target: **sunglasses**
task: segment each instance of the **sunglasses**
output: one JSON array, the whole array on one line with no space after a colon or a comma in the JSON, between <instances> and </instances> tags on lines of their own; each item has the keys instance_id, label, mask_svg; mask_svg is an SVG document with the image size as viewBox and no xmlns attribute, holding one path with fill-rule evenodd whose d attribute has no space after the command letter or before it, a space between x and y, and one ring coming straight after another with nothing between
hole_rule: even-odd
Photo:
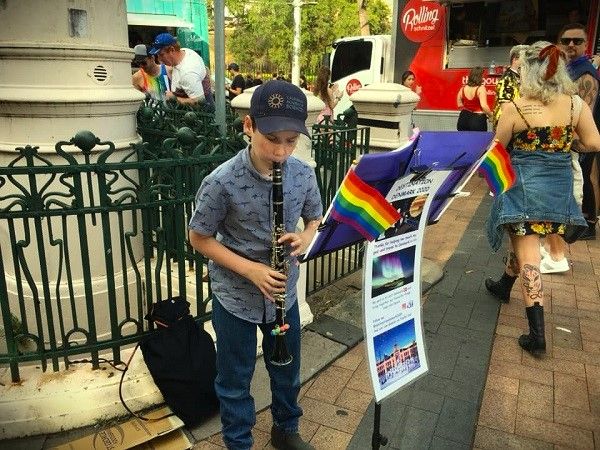
<instances>
[{"instance_id":1,"label":"sunglasses","mask_svg":"<svg viewBox=\"0 0 600 450\"><path fill-rule=\"evenodd\" d=\"M585 41L585 39L583 38L562 38L558 41L563 45L569 45L572 41L573 43L573 44L578 46L579 45L583 44Z\"/></svg>"}]
</instances>

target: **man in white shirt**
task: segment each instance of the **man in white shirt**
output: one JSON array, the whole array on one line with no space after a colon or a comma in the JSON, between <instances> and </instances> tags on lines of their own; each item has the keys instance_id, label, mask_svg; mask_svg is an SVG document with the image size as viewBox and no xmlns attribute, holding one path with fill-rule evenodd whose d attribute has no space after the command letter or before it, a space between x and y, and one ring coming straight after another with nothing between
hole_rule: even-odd
<instances>
[{"instance_id":1,"label":"man in white shirt","mask_svg":"<svg viewBox=\"0 0 600 450\"><path fill-rule=\"evenodd\" d=\"M179 103L186 104L193 104L205 102L205 95L202 82L207 75L205 64L201 57L193 50L186 48L181 48L176 38L168 33L161 33L156 37L149 54L158 56L160 62L173 67L171 85L171 90L166 93L166 99L176 98Z\"/></svg>"}]
</instances>

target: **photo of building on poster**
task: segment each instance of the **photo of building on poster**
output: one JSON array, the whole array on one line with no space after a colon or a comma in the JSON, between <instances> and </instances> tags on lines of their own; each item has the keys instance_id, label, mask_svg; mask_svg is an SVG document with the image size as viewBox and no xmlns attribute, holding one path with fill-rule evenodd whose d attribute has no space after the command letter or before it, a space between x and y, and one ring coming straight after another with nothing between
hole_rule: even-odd
<instances>
[{"instance_id":1,"label":"photo of building on poster","mask_svg":"<svg viewBox=\"0 0 600 450\"><path fill-rule=\"evenodd\" d=\"M373 298L413 282L414 278L415 250L416 248L414 245L395 252L389 253L373 258L371 281L371 298Z\"/></svg>"},{"instance_id":2,"label":"photo of building on poster","mask_svg":"<svg viewBox=\"0 0 600 450\"><path fill-rule=\"evenodd\" d=\"M397 382L412 372L420 367L419 350L417 344L414 319L410 319L380 334L375 336L373 341L376 358L376 368L381 390Z\"/></svg>"},{"instance_id":3,"label":"photo of building on poster","mask_svg":"<svg viewBox=\"0 0 600 450\"><path fill-rule=\"evenodd\" d=\"M419 195L413 197L405 198L391 202L392 206L400 213L400 219L391 227L382 234L377 240L378 241L390 238L411 232L417 231L425 203L427 199L428 195Z\"/></svg>"}]
</instances>

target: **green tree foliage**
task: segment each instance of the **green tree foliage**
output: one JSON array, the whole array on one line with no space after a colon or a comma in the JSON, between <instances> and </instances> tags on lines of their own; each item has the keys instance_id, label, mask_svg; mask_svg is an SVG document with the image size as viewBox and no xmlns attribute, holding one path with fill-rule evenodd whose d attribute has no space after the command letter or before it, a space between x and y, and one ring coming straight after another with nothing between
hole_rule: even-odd
<instances>
[{"instance_id":1,"label":"green tree foliage","mask_svg":"<svg viewBox=\"0 0 600 450\"><path fill-rule=\"evenodd\" d=\"M227 49L234 55L234 59L248 71L252 70L291 72L293 41L293 10L291 0L226 0L227 9L235 18L235 29L226 42ZM320 63L324 54L330 51L332 42L341 37L360 34L357 0L313 0L314 4L302 5L301 48L300 60L303 72L313 73ZM367 0L366 6L371 34L383 34L390 33L391 21L391 10L383 0ZM209 0L207 5L211 16L213 3Z\"/></svg>"}]
</instances>

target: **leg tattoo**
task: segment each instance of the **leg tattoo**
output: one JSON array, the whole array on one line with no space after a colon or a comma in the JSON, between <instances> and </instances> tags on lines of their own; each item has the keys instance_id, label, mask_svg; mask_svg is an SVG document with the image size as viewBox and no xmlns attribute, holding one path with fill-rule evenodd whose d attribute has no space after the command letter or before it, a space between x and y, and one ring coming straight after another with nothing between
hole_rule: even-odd
<instances>
[{"instance_id":1,"label":"leg tattoo","mask_svg":"<svg viewBox=\"0 0 600 450\"><path fill-rule=\"evenodd\" d=\"M531 265L529 264L525 264L521 272L522 281L525 292L531 303L538 301L541 303L543 301L543 297L542 280L540 270L538 266Z\"/></svg>"}]
</instances>

